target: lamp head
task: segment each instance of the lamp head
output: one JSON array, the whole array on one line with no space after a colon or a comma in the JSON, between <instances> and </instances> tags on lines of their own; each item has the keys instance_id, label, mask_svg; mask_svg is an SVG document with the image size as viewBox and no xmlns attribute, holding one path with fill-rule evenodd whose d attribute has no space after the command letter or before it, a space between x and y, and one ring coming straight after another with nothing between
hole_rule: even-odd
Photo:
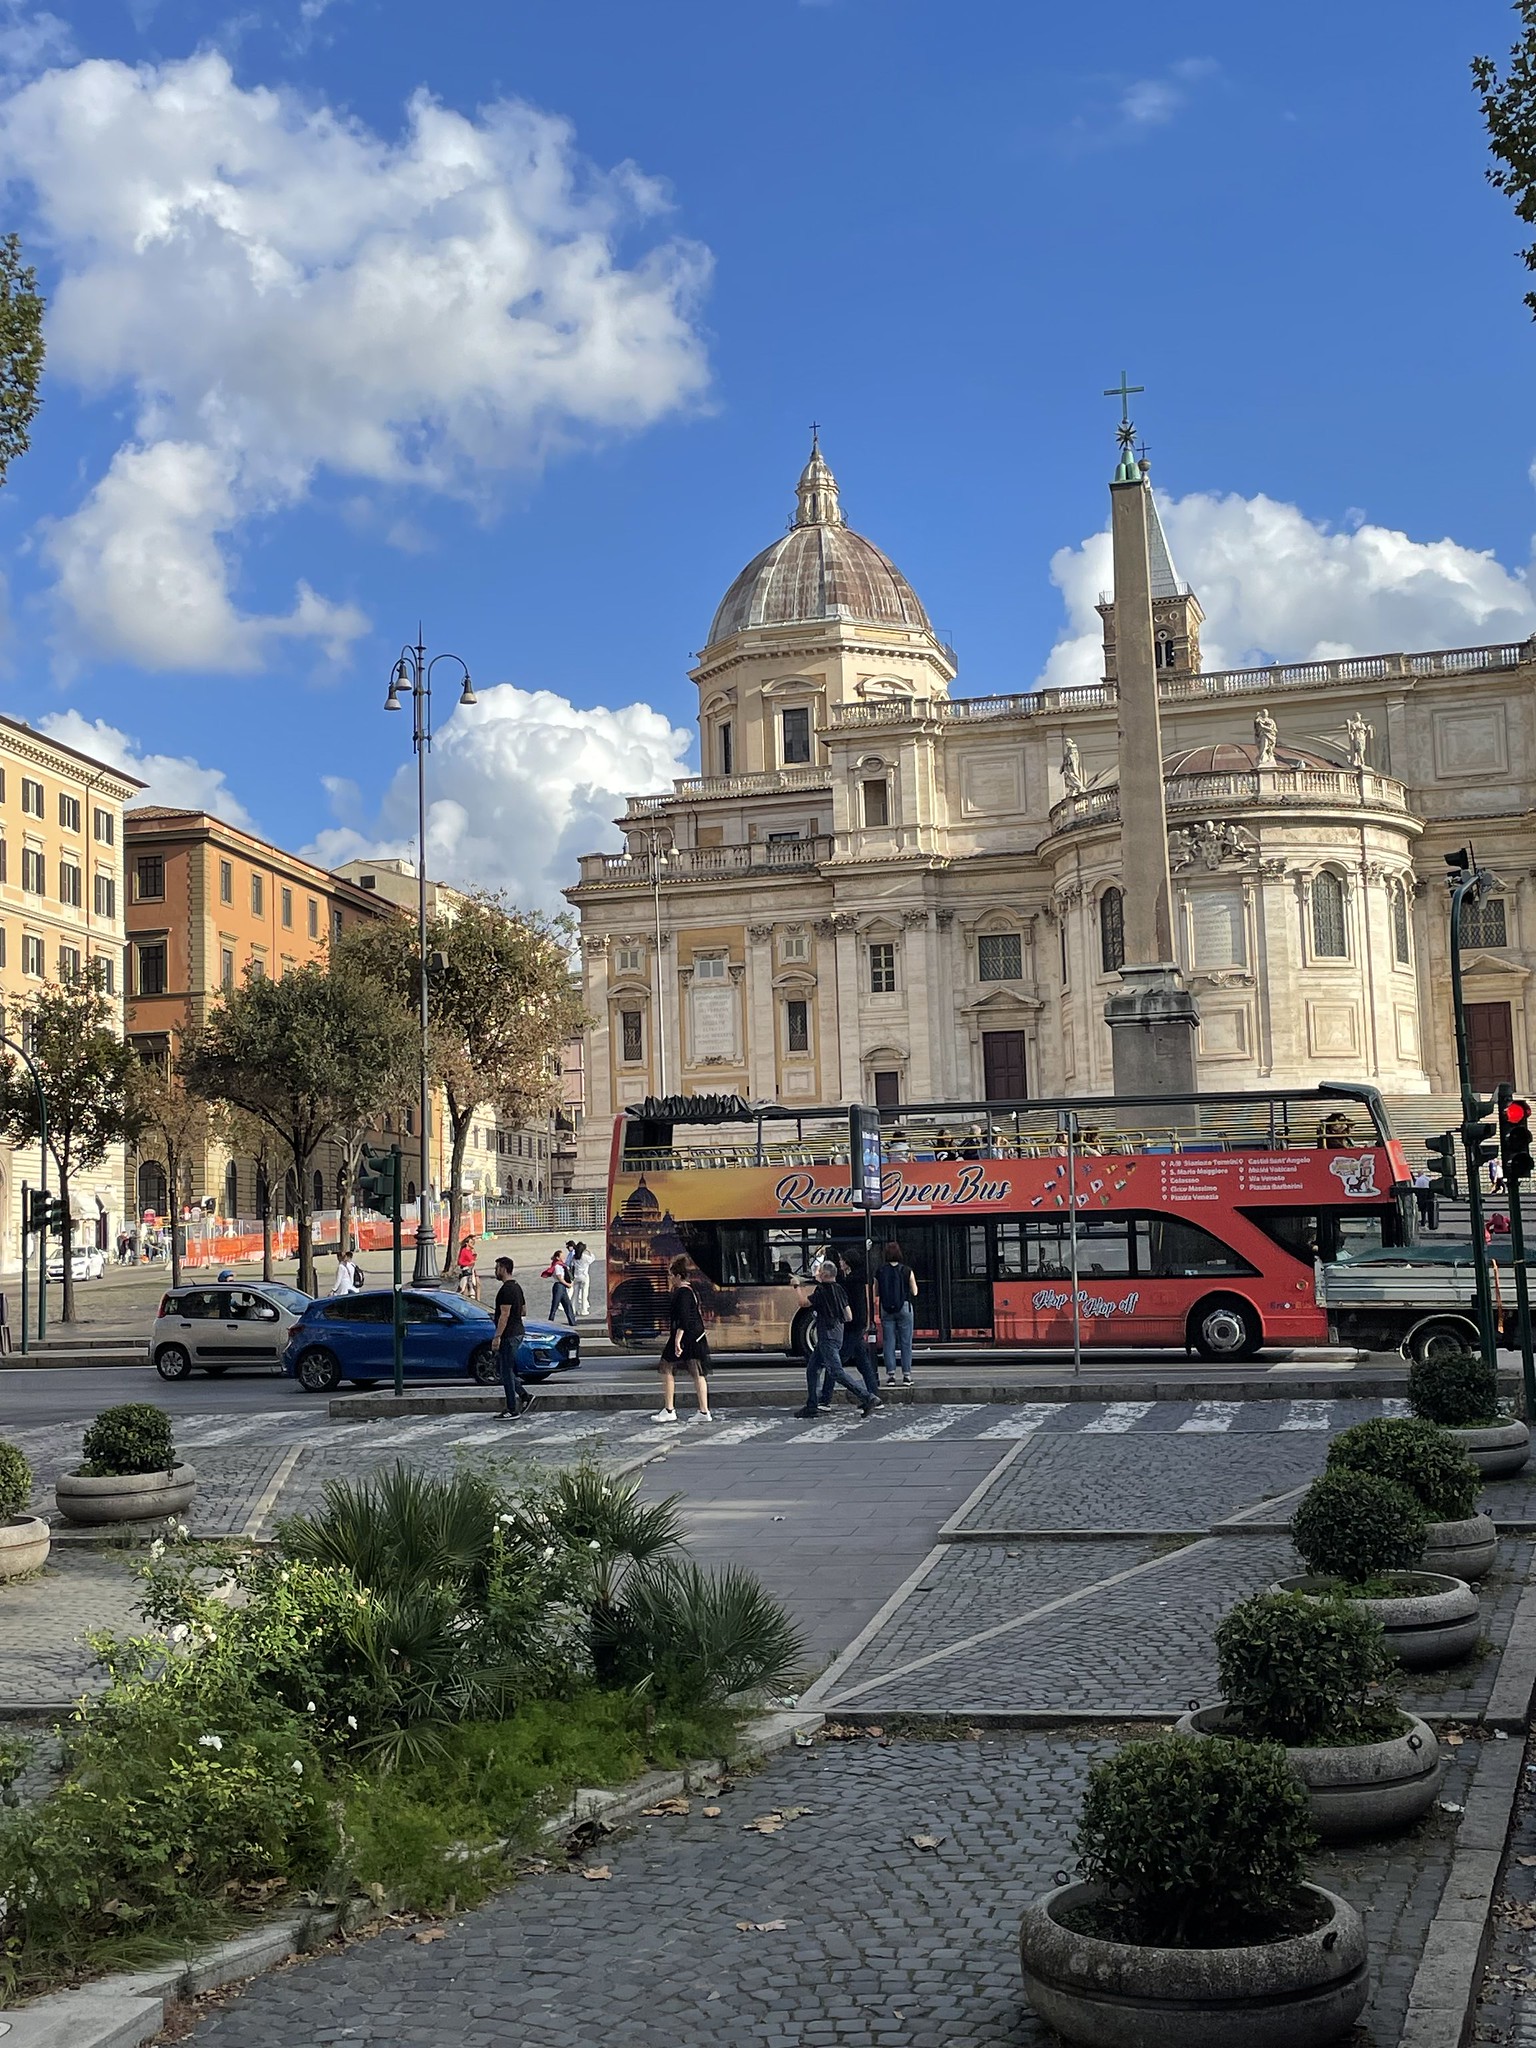
<instances>
[{"instance_id":1,"label":"lamp head","mask_svg":"<svg viewBox=\"0 0 1536 2048\"><path fill-rule=\"evenodd\" d=\"M1465 873L1471 865L1468 849L1464 847L1444 854L1443 858L1448 868L1454 873Z\"/></svg>"},{"instance_id":2,"label":"lamp head","mask_svg":"<svg viewBox=\"0 0 1536 2048\"><path fill-rule=\"evenodd\" d=\"M385 711L398 712L401 708L399 697L399 684L397 679L392 677L384 707Z\"/></svg>"},{"instance_id":3,"label":"lamp head","mask_svg":"<svg viewBox=\"0 0 1536 2048\"><path fill-rule=\"evenodd\" d=\"M472 685L470 674L466 668L463 685L459 701L460 706L474 706L478 700Z\"/></svg>"}]
</instances>

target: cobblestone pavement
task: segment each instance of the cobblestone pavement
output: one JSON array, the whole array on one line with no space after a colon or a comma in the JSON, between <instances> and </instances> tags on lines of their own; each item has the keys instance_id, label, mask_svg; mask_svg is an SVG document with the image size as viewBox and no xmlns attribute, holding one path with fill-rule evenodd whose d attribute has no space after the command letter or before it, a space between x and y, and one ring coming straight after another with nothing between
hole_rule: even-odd
<instances>
[{"instance_id":1,"label":"cobblestone pavement","mask_svg":"<svg viewBox=\"0 0 1536 2048\"><path fill-rule=\"evenodd\" d=\"M107 1629L124 1634L140 1626L136 1611L137 1584L120 1553L55 1547L41 1572L0 1586L0 1709L17 1704L63 1703L98 1684L101 1676L83 1639L88 1631Z\"/></svg>"},{"instance_id":2,"label":"cobblestone pavement","mask_svg":"<svg viewBox=\"0 0 1536 2048\"><path fill-rule=\"evenodd\" d=\"M425 1946L391 1933L263 1979L192 2031L197 2048L392 2044L392 2048L577 2048L603 2040L646 2048L1047 2048L1048 2038L1024 2005L1016 1942L1021 1911L1073 1858L1071 1839L1086 1771L1113 1741L1014 1733L976 1741L825 1744L781 1757L719 1799L720 1816L653 1821L601 1848L612 1877L593 1883L562 1871L527 1880ZM1374 1995L1360 2042L1382 2048L1396 2042L1415 1966L1454 1846L1454 1819L1438 1811L1405 1839L1317 1859L1316 1875L1364 1911L1372 1950ZM752 1817L796 1805L811 1809L768 1837L743 1829ZM1473 1758L1457 1751L1444 1796L1463 1802Z\"/></svg>"},{"instance_id":3,"label":"cobblestone pavement","mask_svg":"<svg viewBox=\"0 0 1536 2048\"><path fill-rule=\"evenodd\" d=\"M867 1714L1017 1712L1168 1714L1217 1695L1212 1631L1232 1603L1299 1568L1288 1541L1280 1537L1221 1537L1201 1541L1148 1562L1145 1545L1028 1544L945 1547L922 1582L853 1663L826 1688L826 1711L853 1708ZM1532 1556L1530 1542L1505 1538L1497 1567L1480 1590L1488 1650L1444 1671L1412 1675L1404 1685L1404 1702L1420 1710L1475 1718L1486 1706ZM1075 1551L1092 1553L1063 1599L1061 1581Z\"/></svg>"},{"instance_id":4,"label":"cobblestone pavement","mask_svg":"<svg viewBox=\"0 0 1536 2048\"><path fill-rule=\"evenodd\" d=\"M1016 1460L959 1525L968 1531L1112 1528L1161 1532L1191 1530L1201 1533L1228 1515L1308 1482L1323 1468L1328 1442L1326 1435L1275 1431L1264 1434L1176 1436L1171 1443L1159 1436L1151 1457L1146 1436L1043 1433L1029 1440ZM1277 1508L1275 1519L1284 1519L1289 1508Z\"/></svg>"},{"instance_id":5,"label":"cobblestone pavement","mask_svg":"<svg viewBox=\"0 0 1536 2048\"><path fill-rule=\"evenodd\" d=\"M1482 2048L1536 2048L1536 1764L1528 1747L1505 1865L1494 1903L1492 1925L1481 1988L1468 2040Z\"/></svg>"}]
</instances>

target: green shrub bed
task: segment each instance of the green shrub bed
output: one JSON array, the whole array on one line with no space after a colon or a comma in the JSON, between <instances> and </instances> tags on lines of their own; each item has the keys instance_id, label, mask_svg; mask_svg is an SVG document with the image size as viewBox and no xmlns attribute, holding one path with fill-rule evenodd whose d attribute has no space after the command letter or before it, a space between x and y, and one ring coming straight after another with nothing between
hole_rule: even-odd
<instances>
[{"instance_id":1,"label":"green shrub bed","mask_svg":"<svg viewBox=\"0 0 1536 2048\"><path fill-rule=\"evenodd\" d=\"M742 1715L762 1692L794 1681L803 1651L788 1616L747 1573L703 1574L681 1557L677 1500L641 1506L637 1485L581 1468L512 1499L472 1472L435 1481L398 1466L363 1485L330 1488L320 1513L283 1524L275 1550L258 1556L156 1544L143 1571L145 1635L91 1640L109 1679L104 1693L81 1702L65 1729L62 1782L41 1805L0 1812L0 1987L5 2000L175 1951L277 1901L340 1902L357 1891L425 1910L471 1903L494 1887L576 1786L620 1783L646 1768L730 1754Z\"/></svg>"}]
</instances>

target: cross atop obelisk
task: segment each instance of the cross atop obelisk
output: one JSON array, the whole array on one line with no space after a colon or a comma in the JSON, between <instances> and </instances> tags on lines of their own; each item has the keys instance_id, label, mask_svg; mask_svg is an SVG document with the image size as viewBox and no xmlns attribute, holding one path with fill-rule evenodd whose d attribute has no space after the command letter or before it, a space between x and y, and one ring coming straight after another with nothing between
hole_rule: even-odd
<instances>
[{"instance_id":1,"label":"cross atop obelisk","mask_svg":"<svg viewBox=\"0 0 1536 2048\"><path fill-rule=\"evenodd\" d=\"M1150 555L1150 480L1134 452L1136 431L1128 413L1128 395L1143 390L1122 380L1103 395L1121 397L1122 415L1117 431L1119 459L1111 485L1114 625L1118 690L1118 744L1124 939L1122 989L1105 1004L1112 1041L1114 1083L1116 1094L1178 1094L1195 1090L1194 1031L1199 1017L1176 962L1172 917Z\"/></svg>"}]
</instances>

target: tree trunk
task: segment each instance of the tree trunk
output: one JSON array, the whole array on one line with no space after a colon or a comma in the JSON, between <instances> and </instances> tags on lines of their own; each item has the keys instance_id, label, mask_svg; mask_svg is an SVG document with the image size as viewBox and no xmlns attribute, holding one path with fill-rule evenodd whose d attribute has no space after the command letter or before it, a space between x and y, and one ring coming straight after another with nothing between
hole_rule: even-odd
<instances>
[{"instance_id":1,"label":"tree trunk","mask_svg":"<svg viewBox=\"0 0 1536 2048\"><path fill-rule=\"evenodd\" d=\"M462 1217L462 1173L468 1135L474 1112L473 1105L464 1110L461 1116L449 1100L450 1126L452 1132L448 1236L443 1269L446 1274L454 1274Z\"/></svg>"},{"instance_id":2,"label":"tree trunk","mask_svg":"<svg viewBox=\"0 0 1536 2048\"><path fill-rule=\"evenodd\" d=\"M307 1159L304 1167L299 1167L297 1151L295 1153L295 1217L297 1236L298 1272L296 1283L300 1291L313 1295L316 1291L314 1274L313 1229L310 1194L307 1184Z\"/></svg>"},{"instance_id":3,"label":"tree trunk","mask_svg":"<svg viewBox=\"0 0 1536 2048\"><path fill-rule=\"evenodd\" d=\"M61 1321L66 1324L74 1321L74 1279L72 1267L72 1245L73 1223L70 1192L70 1176L66 1166L60 1162L60 1195L63 1217L62 1241L63 1253L62 1308ZM47 1239L45 1231L43 1251L46 1271Z\"/></svg>"},{"instance_id":4,"label":"tree trunk","mask_svg":"<svg viewBox=\"0 0 1536 2048\"><path fill-rule=\"evenodd\" d=\"M166 1140L168 1186L171 1191L170 1202L171 1211L170 1264L172 1286L179 1288L181 1281L181 1246L179 1224L179 1205L175 1198L179 1162L176 1147L168 1133L164 1133Z\"/></svg>"}]
</instances>

